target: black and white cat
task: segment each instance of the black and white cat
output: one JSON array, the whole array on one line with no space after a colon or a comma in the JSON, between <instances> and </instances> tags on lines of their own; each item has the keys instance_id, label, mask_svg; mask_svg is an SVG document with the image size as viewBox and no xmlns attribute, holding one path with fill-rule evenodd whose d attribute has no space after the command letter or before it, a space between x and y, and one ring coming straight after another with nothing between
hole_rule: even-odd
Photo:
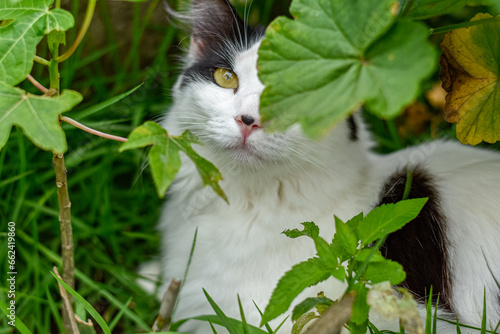
<instances>
[{"instance_id":1,"label":"black and white cat","mask_svg":"<svg viewBox=\"0 0 500 334\"><path fill-rule=\"evenodd\" d=\"M194 233L198 227L198 236L190 271L180 296L176 319L214 313L201 291L205 288L227 315L238 319L237 293L241 297L248 323L259 324L260 316L252 301L264 309L279 278L294 265L315 255L314 244L306 238L290 239L280 233L286 229L299 228L302 222L315 221L325 239L331 239L335 231L333 215L346 220L361 212L366 213L381 203L396 202L402 198L408 165L415 170L410 198L430 197L423 212L405 228L389 236L383 248L385 256L401 263L407 272L406 286L418 299L431 284L440 296L443 316L458 317L463 323L480 325L485 288L488 318L494 325L500 318L500 292L493 275L500 279L500 154L481 149L467 147L454 142L435 141L386 156L380 156L370 152L371 142L360 117L356 115L337 125L330 135L318 142L308 139L297 124L283 133L266 133L260 120L259 101L264 87L258 78L256 63L264 29L247 27L226 0L194 0L191 8L192 24L191 43L184 70L173 91L173 104L163 124L171 134L176 135L189 128L205 145L195 149L220 169L225 177L222 186L229 199L230 206L209 188L205 188L192 162L186 158L175 182L169 190L169 195L159 227L162 237L161 271L166 285L173 278L182 278L188 261ZM333 300L343 293L345 285L339 281L329 280L305 291L296 302L322 291ZM212 333L207 323L190 320L181 330L197 333ZM381 329L399 330L399 322L380 319L374 314L370 319ZM456 333L455 326L442 322L438 333ZM287 321L281 332L290 333L291 321Z\"/></svg>"}]
</instances>

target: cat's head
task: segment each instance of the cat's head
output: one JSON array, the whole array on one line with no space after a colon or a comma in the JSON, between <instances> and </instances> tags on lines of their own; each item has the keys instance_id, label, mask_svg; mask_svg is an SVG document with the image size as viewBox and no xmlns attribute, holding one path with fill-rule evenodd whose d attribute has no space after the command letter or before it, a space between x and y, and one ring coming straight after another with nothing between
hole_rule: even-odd
<instances>
[{"instance_id":1,"label":"cat's head","mask_svg":"<svg viewBox=\"0 0 500 334\"><path fill-rule=\"evenodd\" d=\"M336 135L320 142L309 140L302 132L299 125L294 125L283 133L269 133L265 131L266 124L261 123L259 110L261 94L265 88L258 78L257 66L258 50L265 31L264 27L252 27L239 17L234 9L227 0L193 0L191 11L192 32L190 46L185 67L174 89L174 104L168 117L166 127L179 133L188 128L206 145L198 150L224 172L235 172L252 170L267 171L283 171L290 168L303 169L306 164L324 165L325 151L331 152L332 145L339 141L349 141L349 126L343 123L336 128Z\"/></svg>"}]
</instances>

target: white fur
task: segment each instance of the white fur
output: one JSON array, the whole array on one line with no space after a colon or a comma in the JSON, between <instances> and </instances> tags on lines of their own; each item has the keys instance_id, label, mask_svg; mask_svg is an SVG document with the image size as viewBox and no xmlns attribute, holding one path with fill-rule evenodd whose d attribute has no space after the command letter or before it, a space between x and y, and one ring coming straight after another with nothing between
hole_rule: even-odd
<instances>
[{"instance_id":1,"label":"white fur","mask_svg":"<svg viewBox=\"0 0 500 334\"><path fill-rule=\"evenodd\" d=\"M498 302L500 294L486 266L484 258L488 260L495 275L500 278L500 155L489 151L465 147L457 143L437 141L385 156L370 154L368 136L361 125L359 141L348 141L348 126L341 122L327 138L317 143L306 138L296 125L284 133L272 134L259 130L248 137L246 147L242 147L242 136L234 117L243 114L259 116L259 98L263 89L256 72L257 49L256 45L251 49L237 56L233 69L239 79L240 86L237 93L200 80L181 88L177 85L174 92L174 103L163 125L174 135L189 129L206 144L195 149L219 168L225 177L222 186L229 199L229 206L209 188L204 188L193 163L183 156L183 165L171 189L159 227L163 237L161 263L165 285L173 278L183 278L194 234L198 227L198 238L188 277L181 292L176 319L214 313L201 291L205 288L227 315L238 319L237 293L241 297L248 322L257 325L261 318L252 301L264 310L279 278L294 265L315 255L314 244L307 238L290 239L280 233L286 229L299 228L301 222L314 221L319 227L323 237L330 241L334 233L333 214L345 220L361 212L367 213L379 201L379 195L387 177L407 164L424 166L434 176L441 195L442 210L449 226L445 232L451 247L449 251L453 282L453 306L458 310L462 321L476 325L480 324L484 286L486 290L489 319L493 325L500 317ZM330 298L337 299L343 292L346 286L338 281L331 280L305 291L296 302L322 291ZM180 329L197 333L212 333L205 322L190 321ZM374 315L372 319L380 329L398 329L398 323L383 320ZM441 323L439 333L456 333L454 325ZM282 333L290 333L291 321L287 321ZM271 323L276 326L285 316Z\"/></svg>"}]
</instances>

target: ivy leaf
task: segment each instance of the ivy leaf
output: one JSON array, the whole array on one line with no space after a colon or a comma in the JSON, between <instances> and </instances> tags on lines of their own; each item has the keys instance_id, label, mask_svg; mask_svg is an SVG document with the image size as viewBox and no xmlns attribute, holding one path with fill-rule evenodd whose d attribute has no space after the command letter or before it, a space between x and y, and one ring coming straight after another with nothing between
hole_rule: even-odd
<instances>
[{"instance_id":1,"label":"ivy leaf","mask_svg":"<svg viewBox=\"0 0 500 334\"><path fill-rule=\"evenodd\" d=\"M427 198L420 198L401 201L393 204L384 204L370 211L362 221L358 223L357 232L363 246L367 245L401 228L417 216L420 212L427 201Z\"/></svg>"},{"instance_id":2,"label":"ivy leaf","mask_svg":"<svg viewBox=\"0 0 500 334\"><path fill-rule=\"evenodd\" d=\"M24 80L31 71L36 50L36 47L43 37L52 31L65 31L74 26L74 19L70 12L60 9L48 10L54 0L3 0L0 4L0 20L15 20L8 25L0 28L0 78L8 84L15 85Z\"/></svg>"},{"instance_id":3,"label":"ivy leaf","mask_svg":"<svg viewBox=\"0 0 500 334\"><path fill-rule=\"evenodd\" d=\"M374 284L386 281L390 281L391 284L394 285L398 284L405 280L406 276L402 266L398 263L390 260L386 260L382 261L374 262L370 262L364 274L364 278L371 281L372 284Z\"/></svg>"},{"instance_id":4,"label":"ivy leaf","mask_svg":"<svg viewBox=\"0 0 500 334\"><path fill-rule=\"evenodd\" d=\"M328 266L318 258L315 257L296 265L282 277L272 295L268 305L266 308L262 317L261 325L265 324L288 310L293 300L306 288L317 284L329 278L334 270L338 270L336 264L333 266Z\"/></svg>"},{"instance_id":5,"label":"ivy leaf","mask_svg":"<svg viewBox=\"0 0 500 334\"><path fill-rule=\"evenodd\" d=\"M52 151L54 153L64 153L67 149L67 144L65 135L60 126L59 115L64 112L71 110L74 106L81 102L82 97L79 93L69 90L64 90L60 96L52 97L48 97L30 94L21 89L13 87L5 83L0 81L0 150L5 145L8 139L12 126L15 125L21 128L26 136L36 145L44 150Z\"/></svg>"},{"instance_id":6,"label":"ivy leaf","mask_svg":"<svg viewBox=\"0 0 500 334\"><path fill-rule=\"evenodd\" d=\"M408 16L415 19L423 19L452 12L457 10L465 6L471 0L413 0L415 1L406 0L404 5L409 3L411 7L405 10Z\"/></svg>"},{"instance_id":7,"label":"ivy leaf","mask_svg":"<svg viewBox=\"0 0 500 334\"><path fill-rule=\"evenodd\" d=\"M258 66L260 79L266 86L261 98L261 113L270 130L283 130L298 121L307 135L317 138L326 135L336 123L345 118L357 107L364 102L368 110L383 118L395 117L407 103L416 97L421 80L430 75L434 68L435 51L427 41L428 31L423 25L406 19L396 22L391 10L396 2L392 0L367 1L363 0L294 0L290 10L296 20L280 17L271 23L267 30L259 52Z\"/></svg>"},{"instance_id":8,"label":"ivy leaf","mask_svg":"<svg viewBox=\"0 0 500 334\"><path fill-rule=\"evenodd\" d=\"M202 145L194 135L188 131L184 132L181 136L169 136L167 131L157 123L149 121L143 124L132 131L127 140L119 149L120 152L127 150L153 145L148 155L148 159L150 164L153 178L157 191L158 195L163 198L168 188L174 179L181 166L180 151L184 152L195 164L205 186L207 185L213 188L215 192L227 202L227 198L219 184L223 177L214 165L199 155L191 148L191 144L197 144Z\"/></svg>"},{"instance_id":9,"label":"ivy leaf","mask_svg":"<svg viewBox=\"0 0 500 334\"><path fill-rule=\"evenodd\" d=\"M493 143L500 140L500 122L498 118L498 108L500 104L500 87L499 83L500 69L500 22L491 22L465 28L458 29L446 34L441 44L442 53L441 60L441 78L444 89L448 92L444 114L447 121L457 123L457 136L461 143L475 145L483 141ZM493 18L488 14L477 14L471 21Z\"/></svg>"}]
</instances>

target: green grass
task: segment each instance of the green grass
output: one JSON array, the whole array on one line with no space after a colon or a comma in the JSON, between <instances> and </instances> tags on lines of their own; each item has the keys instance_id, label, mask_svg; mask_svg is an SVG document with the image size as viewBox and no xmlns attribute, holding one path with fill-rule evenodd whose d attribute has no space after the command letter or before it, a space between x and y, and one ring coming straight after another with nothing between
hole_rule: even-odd
<instances>
[{"instance_id":1,"label":"green grass","mask_svg":"<svg viewBox=\"0 0 500 334\"><path fill-rule=\"evenodd\" d=\"M135 282L137 267L158 253L159 237L155 228L162 202L157 197L148 167L144 169L145 151L137 150L118 153L118 143L92 136L66 124L63 128L68 139L69 151L65 155L72 209L76 272L76 291L99 312L114 333L146 332L153 323L160 305L155 298L146 295ZM171 102L168 94L178 73L177 45L186 34L167 24L159 25L150 21L151 13L162 10L160 1L148 1L144 4L125 4L132 15L132 36L117 35L114 30L108 1L98 1L96 12L101 18L105 31L106 45L98 48L93 36L86 36L83 46L61 67L61 87L79 90L85 98L82 104L66 115L99 130L126 137L131 130L146 120L156 119L166 111ZM6 224L10 221L16 222L17 316L32 333L49 333L62 331L61 304L56 280L51 274L53 266L61 267L57 196L51 153L42 151L29 142L19 129L14 129L5 148L0 151L0 253L7 249ZM380 152L389 152L430 137L429 131L422 135L399 138L395 121L382 121L370 118L370 124L380 143ZM252 22L266 23L275 15L285 13L287 1L255 0L250 18ZM143 41L153 34L160 35L153 58L144 65L140 50ZM36 64L31 74L47 87L48 77L45 67ZM140 88L115 104L107 107L105 102L142 84ZM0 334L12 332L6 317L0 316ZM6 256L0 258L0 280L4 282L7 265ZM76 17L84 14L79 8L79 0L74 0L69 8ZM441 137L453 137L453 126L443 125ZM0 287L0 302L5 305L8 301L4 283ZM46 43L41 42L38 55L48 57ZM85 318L90 317L83 307L77 307L78 313ZM73 30L68 33L68 46L77 33ZM24 83L23 88L36 93L30 83ZM245 7L240 0L237 7L241 14Z\"/></svg>"}]
</instances>

